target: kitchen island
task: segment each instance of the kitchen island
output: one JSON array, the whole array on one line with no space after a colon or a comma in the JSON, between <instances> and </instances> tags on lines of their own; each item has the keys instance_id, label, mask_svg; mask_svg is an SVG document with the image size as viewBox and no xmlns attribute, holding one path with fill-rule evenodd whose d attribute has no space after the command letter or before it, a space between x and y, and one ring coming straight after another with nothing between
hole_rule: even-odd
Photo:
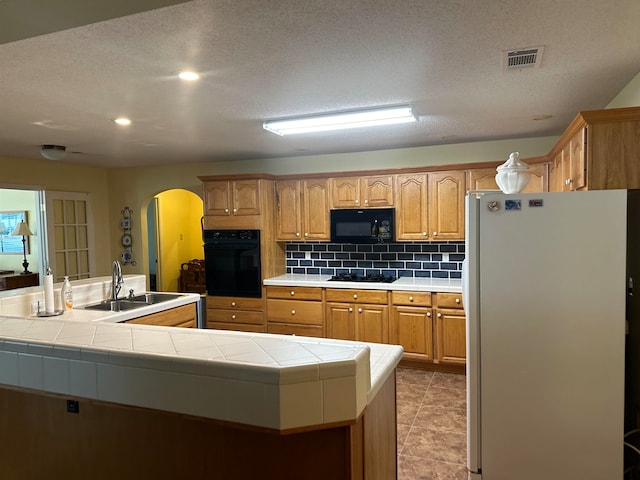
<instances>
[{"instance_id":1,"label":"kitchen island","mask_svg":"<svg viewBox=\"0 0 640 480\"><path fill-rule=\"evenodd\" d=\"M0 316L0 416L4 430L0 444L0 478L35 478L46 472L56 478L261 478L396 478L395 368L401 357L402 347L335 340L102 322L93 317L106 312L73 310L73 315L49 318Z\"/></svg>"}]
</instances>

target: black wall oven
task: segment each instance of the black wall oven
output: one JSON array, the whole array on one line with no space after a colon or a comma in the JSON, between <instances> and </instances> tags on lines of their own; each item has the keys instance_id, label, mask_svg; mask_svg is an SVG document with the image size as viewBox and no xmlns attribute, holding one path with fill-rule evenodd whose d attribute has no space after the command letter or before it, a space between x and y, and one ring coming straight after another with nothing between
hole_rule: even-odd
<instances>
[{"instance_id":1,"label":"black wall oven","mask_svg":"<svg viewBox=\"0 0 640 480\"><path fill-rule=\"evenodd\" d=\"M214 296L232 296L260 298L262 291L261 262L260 249L260 230L204 230L204 239L205 270L207 294Z\"/></svg>"}]
</instances>

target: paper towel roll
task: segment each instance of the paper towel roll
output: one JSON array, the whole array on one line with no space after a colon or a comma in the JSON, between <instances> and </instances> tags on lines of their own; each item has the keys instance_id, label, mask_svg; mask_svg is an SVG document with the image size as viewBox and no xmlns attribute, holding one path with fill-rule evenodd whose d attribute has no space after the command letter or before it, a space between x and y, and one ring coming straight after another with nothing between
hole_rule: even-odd
<instances>
[{"instance_id":1,"label":"paper towel roll","mask_svg":"<svg viewBox=\"0 0 640 480\"><path fill-rule=\"evenodd\" d=\"M44 275L44 293L45 313L54 313L55 309L55 305L53 283L53 275L49 273Z\"/></svg>"}]
</instances>

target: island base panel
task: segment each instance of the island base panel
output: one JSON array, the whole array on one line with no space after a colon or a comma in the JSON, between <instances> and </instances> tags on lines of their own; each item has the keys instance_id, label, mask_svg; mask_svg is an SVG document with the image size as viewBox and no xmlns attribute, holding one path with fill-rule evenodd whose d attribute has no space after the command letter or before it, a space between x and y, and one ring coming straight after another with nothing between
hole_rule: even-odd
<instances>
[{"instance_id":1,"label":"island base panel","mask_svg":"<svg viewBox=\"0 0 640 480\"><path fill-rule=\"evenodd\" d=\"M273 478L284 480L366 479L371 480L396 478L395 403L395 381L392 375L356 423L287 434L245 426L237 426L197 417L9 387L0 387L0 424L4 426L0 439L0 478L22 479L39 478L90 479L94 480L131 479L219 478L238 479ZM68 400L77 401L78 413L68 412ZM388 432L392 423L393 433Z\"/></svg>"}]
</instances>

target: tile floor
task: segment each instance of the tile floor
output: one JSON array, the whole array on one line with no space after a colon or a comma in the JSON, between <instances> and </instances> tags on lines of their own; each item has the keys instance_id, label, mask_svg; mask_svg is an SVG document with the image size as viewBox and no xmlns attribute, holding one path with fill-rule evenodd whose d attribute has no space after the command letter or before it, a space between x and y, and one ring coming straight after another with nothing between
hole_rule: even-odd
<instances>
[{"instance_id":1,"label":"tile floor","mask_svg":"<svg viewBox=\"0 0 640 480\"><path fill-rule=\"evenodd\" d=\"M467 480L466 459L466 393L465 376L445 373L399 368L397 372L398 473L398 480Z\"/></svg>"}]
</instances>

